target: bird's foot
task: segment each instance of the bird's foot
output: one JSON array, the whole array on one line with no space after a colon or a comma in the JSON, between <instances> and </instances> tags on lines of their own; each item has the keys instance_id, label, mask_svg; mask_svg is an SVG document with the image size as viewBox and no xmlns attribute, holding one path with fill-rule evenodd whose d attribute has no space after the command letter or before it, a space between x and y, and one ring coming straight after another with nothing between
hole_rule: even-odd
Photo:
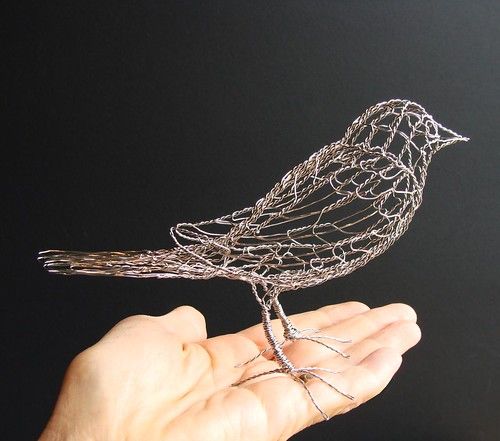
<instances>
[{"instance_id":1,"label":"bird's foot","mask_svg":"<svg viewBox=\"0 0 500 441\"><path fill-rule=\"evenodd\" d=\"M330 374L337 374L341 371L336 371L331 369L315 367L307 367L297 368L293 366L289 367L283 367L259 373L235 382L230 386L239 386L247 382L263 376L274 374L285 374L291 377L295 381L302 385L314 406L321 414L326 421L330 416L323 411L315 399L307 385L308 382L315 379L325 384L338 393L350 400L354 400L353 396L341 390L316 372L322 372Z\"/></svg>"},{"instance_id":2,"label":"bird's foot","mask_svg":"<svg viewBox=\"0 0 500 441\"><path fill-rule=\"evenodd\" d=\"M314 342L338 354L344 358L349 358L349 354L346 353L322 341L322 339L335 341L341 343L351 343L352 340L326 335L318 334L320 330L312 328L306 328L299 330L293 326L284 331L285 340L278 343L282 347L286 342L300 340L306 340ZM235 368L246 366L265 354L272 351L272 347L267 347L248 360L247 360L236 365Z\"/></svg>"},{"instance_id":3,"label":"bird's foot","mask_svg":"<svg viewBox=\"0 0 500 441\"><path fill-rule=\"evenodd\" d=\"M286 341L290 341L303 340L311 341L329 349L345 358L349 358L349 355L342 351L326 343L321 340L332 340L341 343L351 343L351 340L327 335L318 334L320 330L308 328L300 330L294 327L290 327L285 329L284 334Z\"/></svg>"}]
</instances>

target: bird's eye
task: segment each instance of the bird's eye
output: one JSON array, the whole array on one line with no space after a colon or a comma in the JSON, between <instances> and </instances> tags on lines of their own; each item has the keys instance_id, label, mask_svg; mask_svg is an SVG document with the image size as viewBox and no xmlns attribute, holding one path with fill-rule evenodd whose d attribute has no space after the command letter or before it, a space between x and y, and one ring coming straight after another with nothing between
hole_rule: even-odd
<instances>
[{"instance_id":1,"label":"bird's eye","mask_svg":"<svg viewBox=\"0 0 500 441\"><path fill-rule=\"evenodd\" d=\"M424 124L426 129L426 135L430 138L435 138L439 137L438 128L436 123L431 119L427 119Z\"/></svg>"}]
</instances>

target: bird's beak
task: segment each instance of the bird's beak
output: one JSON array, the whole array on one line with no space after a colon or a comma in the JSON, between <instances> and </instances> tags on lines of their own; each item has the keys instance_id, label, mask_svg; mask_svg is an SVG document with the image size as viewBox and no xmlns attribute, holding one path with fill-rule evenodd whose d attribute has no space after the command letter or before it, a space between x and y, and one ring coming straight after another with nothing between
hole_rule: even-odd
<instances>
[{"instance_id":1,"label":"bird's beak","mask_svg":"<svg viewBox=\"0 0 500 441\"><path fill-rule=\"evenodd\" d=\"M458 134L451 130L439 124L438 125L438 134L439 134L437 142L435 149L437 151L449 145L459 142L465 142L469 141L469 138L463 136Z\"/></svg>"}]
</instances>

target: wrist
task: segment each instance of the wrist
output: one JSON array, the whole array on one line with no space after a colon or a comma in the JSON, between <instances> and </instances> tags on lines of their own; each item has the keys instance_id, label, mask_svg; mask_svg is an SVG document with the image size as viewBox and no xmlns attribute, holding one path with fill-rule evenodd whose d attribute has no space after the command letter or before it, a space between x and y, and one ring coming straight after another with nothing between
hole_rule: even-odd
<instances>
[{"instance_id":1,"label":"wrist","mask_svg":"<svg viewBox=\"0 0 500 441\"><path fill-rule=\"evenodd\" d=\"M78 356L70 365L66 373L58 399L51 417L40 437L40 441L86 441L117 440L121 439L116 435L115 424L111 424L112 421L117 422L117 418L111 418L111 414L105 394L100 393L98 386L99 382L96 375L90 367L91 363L84 357Z\"/></svg>"}]
</instances>

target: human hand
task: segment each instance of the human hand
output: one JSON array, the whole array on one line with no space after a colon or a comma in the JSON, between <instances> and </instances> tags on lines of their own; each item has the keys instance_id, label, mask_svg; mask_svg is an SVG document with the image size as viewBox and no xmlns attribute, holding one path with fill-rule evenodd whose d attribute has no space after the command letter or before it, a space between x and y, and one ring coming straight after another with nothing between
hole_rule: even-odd
<instances>
[{"instance_id":1,"label":"human hand","mask_svg":"<svg viewBox=\"0 0 500 441\"><path fill-rule=\"evenodd\" d=\"M301 385L286 375L264 376L236 387L230 385L257 373L277 368L276 363L261 356L253 362L242 367L236 365L251 358L268 345L260 324L237 333L207 338L204 318L195 308L183 306L163 316L132 316L120 322L97 343L77 356L68 368L54 412L40 439L44 441L68 440L200 440L285 440L306 427L323 419ZM320 345L304 341L296 341L285 347L285 352L296 366L315 366L342 370L340 374L328 375L329 381L356 398L352 401L317 380L308 381L308 387L321 408L330 415L345 413L381 392L400 366L402 354L418 342L420 335L415 313L409 306L397 304L371 309L361 303L347 302L292 316L291 320L299 328L313 328L321 330L321 334L350 338L352 342L341 346L351 356L347 360ZM279 336L282 329L279 322L273 320L273 328Z\"/></svg>"}]
</instances>

